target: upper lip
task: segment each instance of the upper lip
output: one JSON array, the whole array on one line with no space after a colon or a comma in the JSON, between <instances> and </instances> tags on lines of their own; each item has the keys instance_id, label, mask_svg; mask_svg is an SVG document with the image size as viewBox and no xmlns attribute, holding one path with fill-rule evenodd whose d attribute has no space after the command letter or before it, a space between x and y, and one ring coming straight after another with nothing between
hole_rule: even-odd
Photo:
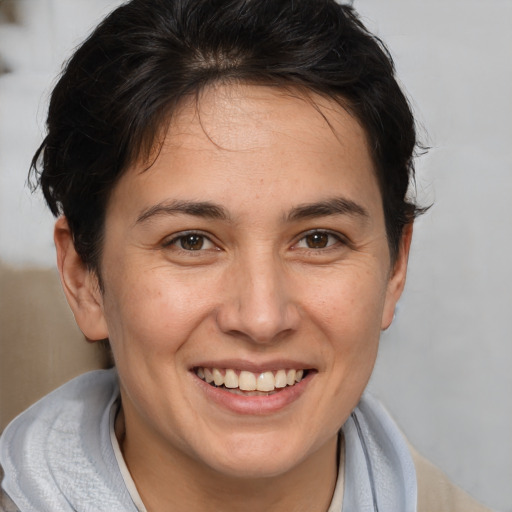
<instances>
[{"instance_id":1,"label":"upper lip","mask_svg":"<svg viewBox=\"0 0 512 512\"><path fill-rule=\"evenodd\" d=\"M311 364L289 359L275 359L263 362L263 361L256 362L242 359L224 359L220 360L211 360L199 362L191 366L191 370L195 368L206 368L229 369L248 371L254 373L261 373L269 371L277 371L283 369L291 369L300 370L298 369L309 370L314 369Z\"/></svg>"}]
</instances>

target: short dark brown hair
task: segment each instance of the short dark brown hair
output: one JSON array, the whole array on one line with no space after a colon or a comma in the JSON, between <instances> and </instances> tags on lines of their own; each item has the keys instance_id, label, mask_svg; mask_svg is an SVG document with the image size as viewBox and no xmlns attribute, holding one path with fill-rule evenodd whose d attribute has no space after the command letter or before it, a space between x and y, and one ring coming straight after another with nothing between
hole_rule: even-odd
<instances>
[{"instance_id":1,"label":"short dark brown hair","mask_svg":"<svg viewBox=\"0 0 512 512\"><path fill-rule=\"evenodd\" d=\"M228 81L311 91L338 101L357 118L366 131L382 196L389 245L392 258L396 257L403 228L420 210L407 197L409 183L414 178L413 156L416 145L415 123L408 102L396 81L393 61L382 42L365 28L352 8L329 0L132 0L113 11L74 53L52 93L47 121L47 135L32 160L31 177L35 176L54 215L65 214L69 223L77 252L90 268L98 271L106 206L111 192L117 181L131 163L150 154L160 129L168 124L177 105L209 84Z\"/></svg>"}]
</instances>

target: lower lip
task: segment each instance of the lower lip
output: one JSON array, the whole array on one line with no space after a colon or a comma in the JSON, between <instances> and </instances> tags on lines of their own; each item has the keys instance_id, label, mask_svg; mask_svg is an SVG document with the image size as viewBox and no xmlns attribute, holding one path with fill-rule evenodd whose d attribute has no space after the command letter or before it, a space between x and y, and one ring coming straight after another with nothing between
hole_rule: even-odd
<instances>
[{"instance_id":1,"label":"lower lip","mask_svg":"<svg viewBox=\"0 0 512 512\"><path fill-rule=\"evenodd\" d=\"M232 393L223 388L212 386L201 379L193 372L191 372L202 392L206 395L207 399L214 402L218 405L234 413L248 415L263 415L275 413L283 409L298 400L306 390L314 376L316 372L309 371L307 375L298 383L292 386L288 386L272 394L264 396L245 396Z\"/></svg>"}]
</instances>

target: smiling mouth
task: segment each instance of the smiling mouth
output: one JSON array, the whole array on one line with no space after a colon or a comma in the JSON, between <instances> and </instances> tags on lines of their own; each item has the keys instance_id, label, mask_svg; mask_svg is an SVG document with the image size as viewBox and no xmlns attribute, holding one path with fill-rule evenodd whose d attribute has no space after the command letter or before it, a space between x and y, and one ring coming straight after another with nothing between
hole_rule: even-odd
<instances>
[{"instance_id":1,"label":"smiling mouth","mask_svg":"<svg viewBox=\"0 0 512 512\"><path fill-rule=\"evenodd\" d=\"M308 374L308 370L298 369L282 369L275 371L268 371L259 373L255 373L244 370L224 369L201 367L197 367L193 370L199 378L214 387L221 388L232 393L247 396L267 396L276 393L300 383Z\"/></svg>"}]
</instances>

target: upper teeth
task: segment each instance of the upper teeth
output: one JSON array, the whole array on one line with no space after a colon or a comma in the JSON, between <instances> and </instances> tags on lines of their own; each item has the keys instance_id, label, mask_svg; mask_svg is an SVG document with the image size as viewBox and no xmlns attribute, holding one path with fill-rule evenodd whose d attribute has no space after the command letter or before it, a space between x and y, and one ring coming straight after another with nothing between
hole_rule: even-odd
<instances>
[{"instance_id":1,"label":"upper teeth","mask_svg":"<svg viewBox=\"0 0 512 512\"><path fill-rule=\"evenodd\" d=\"M243 370L239 371L232 369L204 368L200 367L195 369L197 375L208 383L213 383L217 386L223 385L227 388L233 389L237 388L243 391L259 391L268 392L276 389L294 385L302 380L304 373L302 369L297 370L293 369L286 370L282 369L275 372L269 371L259 373L255 373Z\"/></svg>"}]
</instances>

